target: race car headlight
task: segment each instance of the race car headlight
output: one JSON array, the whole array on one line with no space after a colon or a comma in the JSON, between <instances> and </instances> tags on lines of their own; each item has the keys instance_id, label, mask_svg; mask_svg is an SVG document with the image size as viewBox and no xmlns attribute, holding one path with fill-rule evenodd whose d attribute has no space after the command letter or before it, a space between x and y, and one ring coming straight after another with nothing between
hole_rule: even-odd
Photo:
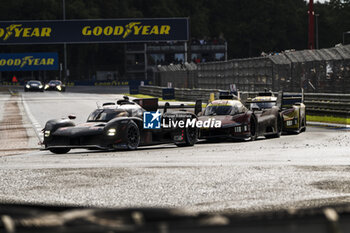
<instances>
[{"instance_id":1,"label":"race car headlight","mask_svg":"<svg viewBox=\"0 0 350 233\"><path fill-rule=\"evenodd\" d=\"M44 130L44 137L49 137L50 135L50 131L46 130L45 132Z\"/></svg>"},{"instance_id":2,"label":"race car headlight","mask_svg":"<svg viewBox=\"0 0 350 233\"><path fill-rule=\"evenodd\" d=\"M30 88L30 84L29 86L27 83L26 88Z\"/></svg>"},{"instance_id":3,"label":"race car headlight","mask_svg":"<svg viewBox=\"0 0 350 233\"><path fill-rule=\"evenodd\" d=\"M42 87L43 89L43 85L39 85L40 90Z\"/></svg>"},{"instance_id":4,"label":"race car headlight","mask_svg":"<svg viewBox=\"0 0 350 233\"><path fill-rule=\"evenodd\" d=\"M108 136L115 136L116 132L116 129L112 128L108 130L107 133Z\"/></svg>"},{"instance_id":5,"label":"race car headlight","mask_svg":"<svg viewBox=\"0 0 350 233\"><path fill-rule=\"evenodd\" d=\"M62 88L61 87L61 86L59 86L56 87L60 92Z\"/></svg>"},{"instance_id":6,"label":"race car headlight","mask_svg":"<svg viewBox=\"0 0 350 233\"><path fill-rule=\"evenodd\" d=\"M44 88L47 89L49 88L49 85L46 84Z\"/></svg>"}]
</instances>

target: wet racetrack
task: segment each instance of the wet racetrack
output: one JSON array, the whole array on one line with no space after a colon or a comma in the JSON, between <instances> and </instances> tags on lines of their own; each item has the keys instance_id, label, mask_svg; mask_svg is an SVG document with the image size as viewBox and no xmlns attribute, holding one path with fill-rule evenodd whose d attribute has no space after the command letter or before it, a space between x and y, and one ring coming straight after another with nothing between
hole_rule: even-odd
<instances>
[{"instance_id":1,"label":"wet racetrack","mask_svg":"<svg viewBox=\"0 0 350 233\"><path fill-rule=\"evenodd\" d=\"M56 155L49 152L37 150L37 136L47 120L75 114L77 123L85 121L88 115L96 106L96 101L102 102L120 98L125 89L116 89L115 94L73 93L46 92L42 93L21 93L13 98L4 93L0 95L0 121L5 122L7 103L11 101L18 104L17 111L14 105L12 114L23 117L16 127L26 133L26 141L20 148L27 146L29 150L15 151L17 141L8 139L7 144L12 143L10 153L0 152L0 202L38 203L72 205L118 207L182 207L202 211L219 211L247 212L296 207L309 207L350 202L350 131L312 127L308 127L306 132L299 135L285 135L277 139L260 139L254 142L230 142L212 143L201 141L193 147L179 148L171 144L140 148L135 151L118 151L104 152L81 150L74 150L64 155Z\"/></svg>"}]
</instances>

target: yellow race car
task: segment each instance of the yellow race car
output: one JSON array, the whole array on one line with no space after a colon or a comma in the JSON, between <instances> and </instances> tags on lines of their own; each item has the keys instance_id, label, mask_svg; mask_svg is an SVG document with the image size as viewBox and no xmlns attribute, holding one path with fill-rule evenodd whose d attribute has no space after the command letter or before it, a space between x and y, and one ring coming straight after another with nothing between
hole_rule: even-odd
<instances>
[{"instance_id":1,"label":"yellow race car","mask_svg":"<svg viewBox=\"0 0 350 233\"><path fill-rule=\"evenodd\" d=\"M286 94L280 91L277 98L272 92L266 92L264 93L259 93L259 96L255 97L254 100L261 105L264 105L264 108L267 109L275 106L279 107L282 120L282 133L298 133L302 132L306 130L306 115L305 110L304 99L303 94Z\"/></svg>"},{"instance_id":2,"label":"yellow race car","mask_svg":"<svg viewBox=\"0 0 350 233\"><path fill-rule=\"evenodd\" d=\"M306 115L303 94L282 94L282 98L281 108L283 120L283 128L282 128L284 133L297 133L304 132L306 129Z\"/></svg>"}]
</instances>

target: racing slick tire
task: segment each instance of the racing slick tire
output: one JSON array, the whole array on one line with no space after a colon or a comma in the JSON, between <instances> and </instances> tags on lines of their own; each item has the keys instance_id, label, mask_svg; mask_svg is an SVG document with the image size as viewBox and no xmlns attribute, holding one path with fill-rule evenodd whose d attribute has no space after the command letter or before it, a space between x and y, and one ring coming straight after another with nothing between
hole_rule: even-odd
<instances>
[{"instance_id":1,"label":"racing slick tire","mask_svg":"<svg viewBox=\"0 0 350 233\"><path fill-rule=\"evenodd\" d=\"M303 119L301 128L300 132L305 132L306 130L306 117L303 118L305 119Z\"/></svg>"},{"instance_id":2,"label":"racing slick tire","mask_svg":"<svg viewBox=\"0 0 350 233\"><path fill-rule=\"evenodd\" d=\"M68 148L51 148L53 149L49 149L49 151L55 154L65 154L67 153L72 149Z\"/></svg>"},{"instance_id":3,"label":"racing slick tire","mask_svg":"<svg viewBox=\"0 0 350 233\"><path fill-rule=\"evenodd\" d=\"M279 138L281 136L282 132L282 120L280 116L277 119L277 133L268 135L265 135L265 136L267 139L272 138Z\"/></svg>"},{"instance_id":4,"label":"racing slick tire","mask_svg":"<svg viewBox=\"0 0 350 233\"><path fill-rule=\"evenodd\" d=\"M252 116L250 122L250 141L255 141L257 138L257 123L256 118Z\"/></svg>"},{"instance_id":5,"label":"racing slick tire","mask_svg":"<svg viewBox=\"0 0 350 233\"><path fill-rule=\"evenodd\" d=\"M299 116L298 114L299 123L297 131L294 133L299 134L303 131L302 130L303 120L300 115L300 109L299 111Z\"/></svg>"},{"instance_id":6,"label":"racing slick tire","mask_svg":"<svg viewBox=\"0 0 350 233\"><path fill-rule=\"evenodd\" d=\"M191 146L193 146L198 140L198 130L195 126L195 128L189 127L184 129L184 142L180 143L175 143L178 147Z\"/></svg>"},{"instance_id":7,"label":"racing slick tire","mask_svg":"<svg viewBox=\"0 0 350 233\"><path fill-rule=\"evenodd\" d=\"M126 145L128 150L135 150L139 146L140 140L140 133L139 129L137 125L134 121L130 121L127 126L126 133Z\"/></svg>"}]
</instances>

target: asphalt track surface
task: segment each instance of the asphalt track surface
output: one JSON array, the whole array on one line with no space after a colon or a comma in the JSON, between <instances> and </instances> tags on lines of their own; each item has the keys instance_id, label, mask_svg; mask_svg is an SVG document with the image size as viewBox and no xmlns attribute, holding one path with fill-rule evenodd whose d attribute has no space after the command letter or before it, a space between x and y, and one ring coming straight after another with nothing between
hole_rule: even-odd
<instances>
[{"instance_id":1,"label":"asphalt track surface","mask_svg":"<svg viewBox=\"0 0 350 233\"><path fill-rule=\"evenodd\" d=\"M74 150L64 155L56 155L46 151L38 151L35 144L31 144L34 148L28 152L17 152L13 155L0 156L0 203L32 203L89 206L118 207L176 207L199 211L227 211L241 213L289 208L305 208L345 203L350 203L350 131L308 127L307 131L299 135L286 135L276 139L267 139L261 138L253 142L233 142L229 141L218 143L200 142L193 147L179 148L171 144L140 148L135 151L121 151L101 152L82 150ZM88 115L96 106L96 101L106 101L118 99L125 90L117 90L115 94L69 93L46 92L42 93L21 93L13 100L23 105L20 109L24 124L33 126L26 128L28 134L43 127L47 120L75 114L77 123L85 121ZM0 112L4 110L5 103L11 97L2 93L0 100Z\"/></svg>"}]
</instances>

